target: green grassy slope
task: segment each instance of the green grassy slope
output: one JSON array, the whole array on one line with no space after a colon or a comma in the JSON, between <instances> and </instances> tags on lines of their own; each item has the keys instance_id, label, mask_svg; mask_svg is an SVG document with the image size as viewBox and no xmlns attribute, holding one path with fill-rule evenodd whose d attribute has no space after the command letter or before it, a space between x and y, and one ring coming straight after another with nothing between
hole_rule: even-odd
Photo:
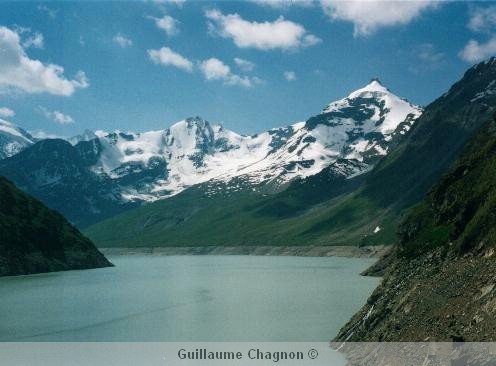
<instances>
[{"instance_id":1,"label":"green grassy slope","mask_svg":"<svg viewBox=\"0 0 496 366\"><path fill-rule=\"evenodd\" d=\"M92 243L58 213L45 207L42 203L19 190L9 181L0 176L0 275L14 275L63 270L93 268L102 267L111 265Z\"/></svg>"},{"instance_id":2,"label":"green grassy slope","mask_svg":"<svg viewBox=\"0 0 496 366\"><path fill-rule=\"evenodd\" d=\"M205 187L201 185L189 189L174 197L143 206L104 221L89 228L85 233L102 247L221 245L302 245L310 243L317 244L349 244L348 236L349 224L348 220L356 221L367 212L372 214L373 210L366 201L354 202L350 207L338 205L334 206L329 203L338 202L359 184L361 180L345 180L327 176L328 172L324 172L304 181L296 182L283 192L273 195L266 195L245 191L225 195L220 194L210 197L204 194ZM336 210L339 220L331 223L337 230L330 234L325 228L328 223L322 224L319 219L321 213L331 218ZM365 222L358 223L355 229L359 230ZM331 187L323 190L325 180Z\"/></svg>"}]
</instances>

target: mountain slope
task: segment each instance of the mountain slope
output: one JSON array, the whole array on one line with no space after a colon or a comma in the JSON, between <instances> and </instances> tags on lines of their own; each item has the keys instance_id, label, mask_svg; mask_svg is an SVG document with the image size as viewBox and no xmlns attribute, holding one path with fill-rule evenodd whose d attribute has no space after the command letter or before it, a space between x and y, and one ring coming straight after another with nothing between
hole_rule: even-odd
<instances>
[{"instance_id":1,"label":"mountain slope","mask_svg":"<svg viewBox=\"0 0 496 366\"><path fill-rule=\"evenodd\" d=\"M174 200L154 203L88 228L87 233L99 246L174 245L213 245L226 242L231 245L250 244L326 244L335 245L392 244L397 241L396 230L404 209L424 196L430 186L445 170L456 157L462 145L484 121L488 119L496 105L496 96L491 93L482 94L496 78L496 65L493 59L471 69L443 96L429 105L415 123L408 134L397 132L390 142L391 152L369 173L356 176L349 174L339 175L340 168L347 167L351 160L337 160L331 167L314 176L293 182L287 190L276 194L262 197L233 192L215 201L202 198L202 192L210 191L203 184L190 192L188 196L179 194ZM194 209L188 209L189 202L195 201ZM117 231L111 229L117 225L122 229ZM172 209L174 216L167 216ZM218 188L215 192L227 190ZM402 129L401 123L396 129Z\"/></svg>"},{"instance_id":2,"label":"mountain slope","mask_svg":"<svg viewBox=\"0 0 496 366\"><path fill-rule=\"evenodd\" d=\"M0 119L0 160L14 155L26 148L34 144L35 140L30 134L21 128L7 121Z\"/></svg>"},{"instance_id":3,"label":"mountain slope","mask_svg":"<svg viewBox=\"0 0 496 366\"><path fill-rule=\"evenodd\" d=\"M82 226L122 211L126 207L132 207L132 203L123 204L119 193L105 176L100 176L88 169L96 160L100 148L97 140L82 142L75 146L64 140L56 139L46 139L38 142L34 145L7 159L0 160L0 173L14 182L19 188L40 200L49 207L62 213L69 220L77 225Z\"/></svg>"},{"instance_id":4,"label":"mountain slope","mask_svg":"<svg viewBox=\"0 0 496 366\"><path fill-rule=\"evenodd\" d=\"M341 330L336 340L364 341L494 341L496 337L496 288L494 284L496 265L494 258L496 247L496 128L496 121L492 120L482 128L470 142L453 168L438 182L424 201L412 209L400 228L401 244L389 260L389 265L383 282L370 298L362 310Z\"/></svg>"},{"instance_id":5,"label":"mountain slope","mask_svg":"<svg viewBox=\"0 0 496 366\"><path fill-rule=\"evenodd\" d=\"M389 205L396 202L403 206L407 206L422 199L427 191L447 168L460 151L469 137L486 121L490 119L496 107L496 86L496 58L492 58L471 68L464 74L463 78L452 86L448 92L428 106L422 116L413 127L404 144L396 149L378 165L367 181L364 194L383 206Z\"/></svg>"},{"instance_id":6,"label":"mountain slope","mask_svg":"<svg viewBox=\"0 0 496 366\"><path fill-rule=\"evenodd\" d=\"M28 274L34 273L75 269L97 268L111 265L92 243L58 213L47 208L43 204L20 191L11 182L0 176L0 276Z\"/></svg>"},{"instance_id":7,"label":"mountain slope","mask_svg":"<svg viewBox=\"0 0 496 366\"><path fill-rule=\"evenodd\" d=\"M126 212L91 226L83 231L100 247L130 247L220 245L285 245L328 244L324 236L314 237L309 228L315 224L312 210L331 199L335 199L356 187L361 180L360 176L350 179L335 175L329 168L303 181L296 181L286 190L278 194L262 194L248 190L233 191L220 187L211 188L209 183L194 186L166 200L157 201ZM347 244L341 232L336 234L335 238L341 244ZM330 189L324 190L320 189L321 185L328 185Z\"/></svg>"},{"instance_id":8,"label":"mountain slope","mask_svg":"<svg viewBox=\"0 0 496 366\"><path fill-rule=\"evenodd\" d=\"M95 134L89 132L70 140L71 144L60 140L44 140L7 159L0 160L0 173L12 180L24 190L41 200L50 207L58 210L79 227L83 227L142 204L172 197L195 185L201 185L203 194L212 196L229 192L251 191L261 194L280 192L297 179L308 178L327 168L334 178L351 178L369 171L410 128L421 113L421 109L396 96L375 79L367 85L341 100L329 104L323 112L307 121L250 136L243 136L197 117L178 122L168 129L141 133L104 133L100 131Z\"/></svg>"},{"instance_id":9,"label":"mountain slope","mask_svg":"<svg viewBox=\"0 0 496 366\"><path fill-rule=\"evenodd\" d=\"M397 228L405 209L423 199L430 188L448 168L458 155L464 144L485 121L489 120L496 109L496 95L493 91L496 78L496 58L492 58L469 69L446 93L426 107L422 115L400 143L392 145L391 151L366 177L363 185L351 195L340 201L338 205L330 205L327 211L319 213L315 219L317 223L310 229L317 237L336 230L335 222L348 218L350 227L362 227L355 235L346 235L349 242L357 244L394 244L398 239L396 234ZM381 227L381 232L372 234L375 227Z\"/></svg>"}]
</instances>

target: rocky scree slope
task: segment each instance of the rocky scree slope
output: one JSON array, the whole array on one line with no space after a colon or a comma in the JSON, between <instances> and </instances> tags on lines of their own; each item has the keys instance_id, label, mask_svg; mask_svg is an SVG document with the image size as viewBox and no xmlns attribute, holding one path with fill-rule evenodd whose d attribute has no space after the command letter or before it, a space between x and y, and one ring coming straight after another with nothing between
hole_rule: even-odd
<instances>
[{"instance_id":1,"label":"rocky scree slope","mask_svg":"<svg viewBox=\"0 0 496 366\"><path fill-rule=\"evenodd\" d=\"M496 127L495 119L483 126L470 141L453 167L433 188L426 199L412 209L400 227L400 245L388 258L383 282L374 292L365 305L340 332L336 341L496 341L496 335Z\"/></svg>"}]
</instances>

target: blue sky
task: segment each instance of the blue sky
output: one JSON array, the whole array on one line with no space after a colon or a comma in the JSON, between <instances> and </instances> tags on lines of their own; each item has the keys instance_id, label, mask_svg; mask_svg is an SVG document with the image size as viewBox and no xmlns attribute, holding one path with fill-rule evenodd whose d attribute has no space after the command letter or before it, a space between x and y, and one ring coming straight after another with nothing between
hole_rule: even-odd
<instances>
[{"instance_id":1,"label":"blue sky","mask_svg":"<svg viewBox=\"0 0 496 366\"><path fill-rule=\"evenodd\" d=\"M305 1L290 4L266 0L262 1L84 2L0 2L0 116L14 122L31 131L41 130L49 134L68 136L90 129L143 131L164 128L181 119L198 115L241 133L253 133L303 120L319 112L328 102L343 97L377 77L394 92L418 104L425 105L444 92L470 65L496 53L496 2L368 2Z\"/></svg>"}]
</instances>

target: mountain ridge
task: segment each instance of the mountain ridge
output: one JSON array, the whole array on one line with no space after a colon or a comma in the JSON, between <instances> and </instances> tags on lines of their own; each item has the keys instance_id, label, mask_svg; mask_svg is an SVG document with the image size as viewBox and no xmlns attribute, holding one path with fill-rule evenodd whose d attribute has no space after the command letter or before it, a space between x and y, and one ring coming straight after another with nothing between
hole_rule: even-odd
<instances>
[{"instance_id":1,"label":"mountain ridge","mask_svg":"<svg viewBox=\"0 0 496 366\"><path fill-rule=\"evenodd\" d=\"M383 156L398 137L408 131L421 113L422 109L396 96L375 80L364 87L329 105L323 112L305 121L250 136L244 136L198 117L189 118L174 124L169 129L139 133L105 132L92 133L88 131L71 140L71 144L39 142L16 155L0 161L0 172L15 182L23 189L39 198L50 207L57 209L78 225L83 226L140 204L171 197L195 185L208 183L211 195L221 188L235 190L246 189L266 193L284 190L292 181L314 175L326 168L335 169L334 173L345 178L352 178L368 171ZM58 148L74 158L73 162L56 158ZM74 173L85 179L86 184L80 185L77 179L70 180ZM74 210L74 200L85 206L80 210ZM99 196L108 208L98 204ZM27 170L23 165L32 167Z\"/></svg>"}]
</instances>

